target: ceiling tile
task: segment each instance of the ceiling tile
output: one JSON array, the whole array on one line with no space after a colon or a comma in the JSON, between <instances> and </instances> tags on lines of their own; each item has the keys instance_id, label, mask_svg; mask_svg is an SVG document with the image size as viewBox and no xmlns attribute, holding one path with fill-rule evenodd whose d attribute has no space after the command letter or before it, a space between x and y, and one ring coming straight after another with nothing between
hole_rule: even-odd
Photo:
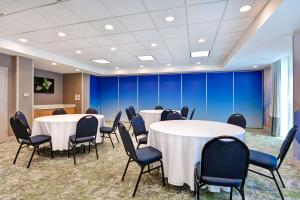
<instances>
[{"instance_id":1,"label":"ceiling tile","mask_svg":"<svg viewBox=\"0 0 300 200\"><path fill-rule=\"evenodd\" d=\"M217 3L201 4L192 6L188 6L187 11L188 9L188 22L189 24L198 23L204 22L217 21L221 20L223 14L226 6L226 2L215 2Z\"/></svg>"},{"instance_id":2,"label":"ceiling tile","mask_svg":"<svg viewBox=\"0 0 300 200\"><path fill-rule=\"evenodd\" d=\"M79 49L93 46L93 44L83 39L76 39L74 40L70 40L57 42L53 42L45 44L35 45L36 47L48 50L52 50L69 49Z\"/></svg>"},{"instance_id":3,"label":"ceiling tile","mask_svg":"<svg viewBox=\"0 0 300 200\"><path fill-rule=\"evenodd\" d=\"M23 6L17 2L12 0L1 0L0 3L0 13L4 14L8 14L16 12L21 10L24 9L24 6Z\"/></svg>"},{"instance_id":4,"label":"ceiling tile","mask_svg":"<svg viewBox=\"0 0 300 200\"><path fill-rule=\"evenodd\" d=\"M153 30L147 30L132 32L132 33L138 41L142 42L144 41L157 40L161 40L161 38L159 32L155 29L151 29Z\"/></svg>"},{"instance_id":5,"label":"ceiling tile","mask_svg":"<svg viewBox=\"0 0 300 200\"><path fill-rule=\"evenodd\" d=\"M56 4L48 6L38 8L32 10L34 11L45 17L53 22L58 25L63 25L75 23L82 22L82 19L71 11L61 4Z\"/></svg>"},{"instance_id":6,"label":"ceiling tile","mask_svg":"<svg viewBox=\"0 0 300 200\"><path fill-rule=\"evenodd\" d=\"M189 35L192 36L213 35L211 36L215 35L218 29L219 22L210 22L208 23L192 24L188 26L189 28Z\"/></svg>"},{"instance_id":7,"label":"ceiling tile","mask_svg":"<svg viewBox=\"0 0 300 200\"><path fill-rule=\"evenodd\" d=\"M151 12L151 15L157 27L165 27L181 25L185 25L186 23L186 11L185 7L181 7L179 8L169 9L167 10L163 10ZM164 19L169 16L172 16L176 19L172 22L168 22Z\"/></svg>"},{"instance_id":8,"label":"ceiling tile","mask_svg":"<svg viewBox=\"0 0 300 200\"><path fill-rule=\"evenodd\" d=\"M160 32L163 38L163 39L176 38L183 37L187 37L188 33L187 35L187 27L185 26L178 26L174 27L170 27L164 28L159 29Z\"/></svg>"},{"instance_id":9,"label":"ceiling tile","mask_svg":"<svg viewBox=\"0 0 300 200\"><path fill-rule=\"evenodd\" d=\"M105 18L112 17L112 14L97 0L89 0L88 2L85 0L71 0L73 1L68 1L64 2L64 6L65 5L83 19L86 20L92 20L101 19Z\"/></svg>"},{"instance_id":10,"label":"ceiling tile","mask_svg":"<svg viewBox=\"0 0 300 200\"><path fill-rule=\"evenodd\" d=\"M101 1L110 11L114 16L119 16L133 14L144 12L146 12L146 10L141 0L101 0Z\"/></svg>"},{"instance_id":11,"label":"ceiling tile","mask_svg":"<svg viewBox=\"0 0 300 200\"><path fill-rule=\"evenodd\" d=\"M57 0L29 0L31 1L25 0L13 0L23 6L25 7L23 8L29 9L27 8L32 8L40 6L42 6L50 4L57 3ZM14 1L12 0L8 0L12 2Z\"/></svg>"},{"instance_id":12,"label":"ceiling tile","mask_svg":"<svg viewBox=\"0 0 300 200\"><path fill-rule=\"evenodd\" d=\"M234 47L236 43L232 42L215 42L212 48L214 50L225 50L229 51L230 50Z\"/></svg>"},{"instance_id":13,"label":"ceiling tile","mask_svg":"<svg viewBox=\"0 0 300 200\"><path fill-rule=\"evenodd\" d=\"M133 43L137 42L136 40L131 34L127 33L120 33L122 34L109 35L108 37L117 44L128 43Z\"/></svg>"},{"instance_id":14,"label":"ceiling tile","mask_svg":"<svg viewBox=\"0 0 300 200\"><path fill-rule=\"evenodd\" d=\"M130 44L120 44L119 47L120 47L119 49L123 51L129 52L130 51L134 51L145 50L144 46L139 43L134 43Z\"/></svg>"},{"instance_id":15,"label":"ceiling tile","mask_svg":"<svg viewBox=\"0 0 300 200\"><path fill-rule=\"evenodd\" d=\"M13 20L12 16L6 16L4 17L0 17L0 22L1 26L0 33L2 35L7 35L32 31L32 27L28 26L17 21Z\"/></svg>"},{"instance_id":16,"label":"ceiling tile","mask_svg":"<svg viewBox=\"0 0 300 200\"><path fill-rule=\"evenodd\" d=\"M147 49L149 50L154 49L160 49L165 48L165 45L163 41L161 40L154 40L150 41L142 42L143 46ZM151 46L151 44L156 44L156 47Z\"/></svg>"},{"instance_id":17,"label":"ceiling tile","mask_svg":"<svg viewBox=\"0 0 300 200\"><path fill-rule=\"evenodd\" d=\"M154 25L149 14L146 13L142 14L132 15L120 17L118 18L123 25L130 31L135 31L149 29L153 29L154 27Z\"/></svg>"},{"instance_id":18,"label":"ceiling tile","mask_svg":"<svg viewBox=\"0 0 300 200\"><path fill-rule=\"evenodd\" d=\"M115 43L107 37L105 36L99 36L97 37L92 37L86 38L87 41L95 45L99 46L103 46L114 45Z\"/></svg>"},{"instance_id":19,"label":"ceiling tile","mask_svg":"<svg viewBox=\"0 0 300 200\"><path fill-rule=\"evenodd\" d=\"M180 7L185 5L185 0L153 0L143 0L148 10L152 11L155 10L167 9L171 8Z\"/></svg>"},{"instance_id":20,"label":"ceiling tile","mask_svg":"<svg viewBox=\"0 0 300 200\"><path fill-rule=\"evenodd\" d=\"M119 22L120 21L114 18L110 18L108 19L100 20L88 23L90 24L98 31L100 35L107 35L111 34L122 33L127 32L126 28ZM104 26L108 24L115 26L113 30L106 30Z\"/></svg>"},{"instance_id":21,"label":"ceiling tile","mask_svg":"<svg viewBox=\"0 0 300 200\"><path fill-rule=\"evenodd\" d=\"M253 22L254 18L243 18L245 19L240 19L228 20L222 21L219 29L219 33L224 33L235 32L246 31L252 22Z\"/></svg>"},{"instance_id":22,"label":"ceiling tile","mask_svg":"<svg viewBox=\"0 0 300 200\"><path fill-rule=\"evenodd\" d=\"M188 46L189 45L188 42L188 38L186 37L182 37L184 38L179 38L165 39L165 41L166 43L169 48L172 47L184 46Z\"/></svg>"},{"instance_id":23,"label":"ceiling tile","mask_svg":"<svg viewBox=\"0 0 300 200\"><path fill-rule=\"evenodd\" d=\"M202 4L207 3L216 2L216 0L187 0L187 4L189 5L196 4ZM221 1L230 1L228 0L218 0Z\"/></svg>"},{"instance_id":24,"label":"ceiling tile","mask_svg":"<svg viewBox=\"0 0 300 200\"><path fill-rule=\"evenodd\" d=\"M218 34L216 37L216 42L237 42L239 39L240 41L240 39L244 32L236 32L232 33L226 33Z\"/></svg>"},{"instance_id":25,"label":"ceiling tile","mask_svg":"<svg viewBox=\"0 0 300 200\"><path fill-rule=\"evenodd\" d=\"M189 41L190 43L191 50L197 50L204 49L202 50L206 49L207 50L211 49L212 45L214 41L214 37L210 36L206 35L208 36L195 37L197 36L190 37ZM205 39L205 42L201 43L198 42L199 39L203 39L201 38Z\"/></svg>"},{"instance_id":26,"label":"ceiling tile","mask_svg":"<svg viewBox=\"0 0 300 200\"><path fill-rule=\"evenodd\" d=\"M168 49L164 48L158 49L156 49L152 48L154 49L149 49L149 51L152 55L156 56L154 55L163 55L168 54L169 56L169 52Z\"/></svg>"},{"instance_id":27,"label":"ceiling tile","mask_svg":"<svg viewBox=\"0 0 300 200\"><path fill-rule=\"evenodd\" d=\"M67 34L67 38L70 39L72 38L73 39L81 37L89 37L97 35L99 35L99 32L93 27L90 24L86 23L81 23L79 24L72 25L61 27L63 28L56 28L57 32L63 31L64 32Z\"/></svg>"}]
</instances>

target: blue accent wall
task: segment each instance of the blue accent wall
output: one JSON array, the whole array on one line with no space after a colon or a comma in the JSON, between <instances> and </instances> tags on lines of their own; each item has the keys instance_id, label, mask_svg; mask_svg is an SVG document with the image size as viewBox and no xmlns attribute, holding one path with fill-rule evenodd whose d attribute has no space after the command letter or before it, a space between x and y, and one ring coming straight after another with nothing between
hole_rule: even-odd
<instances>
[{"instance_id":1,"label":"blue accent wall","mask_svg":"<svg viewBox=\"0 0 300 200\"><path fill-rule=\"evenodd\" d=\"M185 105L189 107L189 114L195 107L195 112L194 119L199 119L226 122L229 116L234 113L240 113L244 115L247 121L247 127L262 128L263 107L262 105L263 97L262 71L251 72L225 72L161 75L130 76L110 77L99 77L91 76L90 85L90 106L96 108L104 115L106 120L113 120L118 110L122 110L122 120L127 122L127 117L125 112L125 108L131 105L135 107L138 112L145 109L154 109L155 105L160 105L164 107L179 110Z\"/></svg>"},{"instance_id":2,"label":"blue accent wall","mask_svg":"<svg viewBox=\"0 0 300 200\"><path fill-rule=\"evenodd\" d=\"M138 87L138 104L139 104L138 108L141 110L148 109L152 109L156 106L158 105L158 75L153 75L155 76L139 76L138 79L139 86Z\"/></svg>"}]
</instances>

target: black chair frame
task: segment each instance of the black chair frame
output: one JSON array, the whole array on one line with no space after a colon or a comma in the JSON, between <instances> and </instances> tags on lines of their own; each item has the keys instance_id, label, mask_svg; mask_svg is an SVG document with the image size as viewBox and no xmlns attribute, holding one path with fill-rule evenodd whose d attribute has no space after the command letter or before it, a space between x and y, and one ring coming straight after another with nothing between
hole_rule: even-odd
<instances>
[{"instance_id":1,"label":"black chair frame","mask_svg":"<svg viewBox=\"0 0 300 200\"><path fill-rule=\"evenodd\" d=\"M113 124L112 131L113 132L107 133L101 132L101 128L100 127L100 132L103 134L101 135L102 139L101 143L105 142L104 141L104 138L109 138L114 149L114 144L111 137L111 134L114 134L119 144L119 141L116 131L118 127L118 123L119 123L121 117L122 111L119 111L116 116Z\"/></svg>"}]
</instances>

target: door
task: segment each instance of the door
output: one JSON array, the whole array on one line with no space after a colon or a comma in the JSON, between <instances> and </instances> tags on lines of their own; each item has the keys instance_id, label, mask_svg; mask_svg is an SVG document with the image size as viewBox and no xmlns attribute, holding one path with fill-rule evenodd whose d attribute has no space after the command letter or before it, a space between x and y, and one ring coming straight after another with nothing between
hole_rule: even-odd
<instances>
[{"instance_id":1,"label":"door","mask_svg":"<svg viewBox=\"0 0 300 200\"><path fill-rule=\"evenodd\" d=\"M8 101L7 88L8 90L7 83L7 68L1 67L0 68L0 140L8 136Z\"/></svg>"}]
</instances>

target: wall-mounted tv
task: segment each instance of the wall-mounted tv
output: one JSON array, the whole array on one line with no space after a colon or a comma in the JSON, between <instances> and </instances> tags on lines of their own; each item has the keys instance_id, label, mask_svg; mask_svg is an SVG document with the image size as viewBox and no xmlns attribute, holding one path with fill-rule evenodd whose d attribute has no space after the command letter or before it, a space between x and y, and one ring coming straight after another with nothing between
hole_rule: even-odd
<instances>
[{"instance_id":1,"label":"wall-mounted tv","mask_svg":"<svg viewBox=\"0 0 300 200\"><path fill-rule=\"evenodd\" d=\"M47 78L43 77L34 77L34 93L54 93L54 79Z\"/></svg>"}]
</instances>

